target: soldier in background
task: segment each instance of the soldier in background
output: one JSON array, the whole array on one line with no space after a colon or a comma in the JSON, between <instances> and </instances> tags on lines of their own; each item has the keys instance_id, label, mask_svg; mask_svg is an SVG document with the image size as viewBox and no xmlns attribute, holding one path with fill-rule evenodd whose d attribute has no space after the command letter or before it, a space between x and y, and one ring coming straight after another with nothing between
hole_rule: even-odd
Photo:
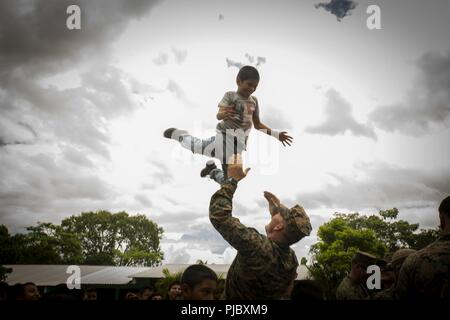
<instances>
[{"instance_id":1,"label":"soldier in background","mask_svg":"<svg viewBox=\"0 0 450 320\"><path fill-rule=\"evenodd\" d=\"M374 295L373 300L396 300L397 298L395 291L396 286L396 282L398 278L400 271L402 265L408 256L416 252L416 250L412 249L398 249L392 256L391 262L389 264L393 270L394 274L394 284L388 288L379 292Z\"/></svg>"},{"instance_id":2,"label":"soldier in background","mask_svg":"<svg viewBox=\"0 0 450 320\"><path fill-rule=\"evenodd\" d=\"M212 196L210 204L210 220L216 229L230 245L237 250L237 254L228 271L225 286L224 298L229 300L260 299L280 299L284 298L292 281L296 278L298 263L295 252L289 247L304 237L309 235L311 231L310 221L303 208L297 205L289 209L280 203L280 199L268 192L263 193L268 202L271 220L266 227L266 236L259 233L256 229L246 227L236 218L232 216L232 199L238 185L238 181L245 177L249 169L244 172L241 166L231 164L228 168L228 179L222 184L220 189Z\"/></svg>"},{"instance_id":3,"label":"soldier in background","mask_svg":"<svg viewBox=\"0 0 450 320\"><path fill-rule=\"evenodd\" d=\"M351 270L349 275L343 279L336 292L336 300L362 300L370 298L370 294L367 288L366 283L369 275L367 273L367 266L374 265L377 260L378 259L374 256L364 252L358 251L352 259L351 266Z\"/></svg>"},{"instance_id":4,"label":"soldier in background","mask_svg":"<svg viewBox=\"0 0 450 320\"><path fill-rule=\"evenodd\" d=\"M439 215L441 232L441 237L435 242L411 255L405 260L401 268L396 288L396 293L400 299L450 299L450 196L442 201L439 207Z\"/></svg>"}]
</instances>

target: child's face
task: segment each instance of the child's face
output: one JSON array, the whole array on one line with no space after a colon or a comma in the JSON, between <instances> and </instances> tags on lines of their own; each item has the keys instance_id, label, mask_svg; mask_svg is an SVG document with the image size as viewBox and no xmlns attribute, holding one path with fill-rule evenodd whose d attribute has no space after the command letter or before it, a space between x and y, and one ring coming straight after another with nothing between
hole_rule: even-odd
<instances>
[{"instance_id":1,"label":"child's face","mask_svg":"<svg viewBox=\"0 0 450 320\"><path fill-rule=\"evenodd\" d=\"M175 300L180 294L181 296L181 286L177 284L174 285L173 284L169 291L169 297L171 300Z\"/></svg>"},{"instance_id":2,"label":"child's face","mask_svg":"<svg viewBox=\"0 0 450 320\"><path fill-rule=\"evenodd\" d=\"M213 280L207 279L205 279L198 284L194 286L194 288L187 287L184 293L184 296L186 300L214 300L214 290L215 292L217 286L217 282Z\"/></svg>"},{"instance_id":3,"label":"child's face","mask_svg":"<svg viewBox=\"0 0 450 320\"><path fill-rule=\"evenodd\" d=\"M24 300L37 300L40 298L40 294L38 289L35 285L29 284L25 286L23 296Z\"/></svg>"},{"instance_id":4,"label":"child's face","mask_svg":"<svg viewBox=\"0 0 450 320\"><path fill-rule=\"evenodd\" d=\"M252 79L248 79L243 81L238 78L237 81L238 88L238 92L242 97L247 98L255 91L258 85L259 81L259 80Z\"/></svg>"}]
</instances>

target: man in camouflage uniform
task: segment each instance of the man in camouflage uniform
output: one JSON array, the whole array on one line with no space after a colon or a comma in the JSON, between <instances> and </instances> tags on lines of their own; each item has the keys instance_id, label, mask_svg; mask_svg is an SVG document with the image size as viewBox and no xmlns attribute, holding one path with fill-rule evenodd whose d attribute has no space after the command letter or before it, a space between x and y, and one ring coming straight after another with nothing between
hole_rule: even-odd
<instances>
[{"instance_id":1,"label":"man in camouflage uniform","mask_svg":"<svg viewBox=\"0 0 450 320\"><path fill-rule=\"evenodd\" d=\"M392 256L391 261L389 264L393 270L394 274L394 284L388 288L383 290L379 292L374 295L373 300L396 300L397 296L395 291L396 286L396 282L398 278L401 267L406 258L417 251L413 249L398 249Z\"/></svg>"},{"instance_id":2,"label":"man in camouflage uniform","mask_svg":"<svg viewBox=\"0 0 450 320\"><path fill-rule=\"evenodd\" d=\"M242 167L231 164L228 169L228 178L218 191L211 198L209 215L211 223L229 244L237 250L237 254L228 271L224 294L224 298L230 300L256 299L260 300L267 299L282 299L297 276L298 262L294 251L289 247L304 237L309 235L311 231L310 221L303 208L297 205L289 209L280 203L279 199L269 192L263 193L269 204L269 210L272 218L266 229L267 236L260 234L256 229L246 227L236 218L232 216L232 199L237 187L238 181L245 177L249 169L244 172Z\"/></svg>"},{"instance_id":3,"label":"man in camouflage uniform","mask_svg":"<svg viewBox=\"0 0 450 320\"><path fill-rule=\"evenodd\" d=\"M377 260L376 257L364 252L358 251L352 259L352 263L351 270L349 275L343 279L336 292L336 300L362 300L370 298L370 294L367 288L366 283L368 277L367 270L367 266L374 265Z\"/></svg>"},{"instance_id":4,"label":"man in camouflage uniform","mask_svg":"<svg viewBox=\"0 0 450 320\"><path fill-rule=\"evenodd\" d=\"M396 293L400 299L450 299L450 197L446 197L441 203L439 207L439 212L440 226L442 233L441 237L435 242L411 255L405 260L401 268L396 288Z\"/></svg>"}]
</instances>

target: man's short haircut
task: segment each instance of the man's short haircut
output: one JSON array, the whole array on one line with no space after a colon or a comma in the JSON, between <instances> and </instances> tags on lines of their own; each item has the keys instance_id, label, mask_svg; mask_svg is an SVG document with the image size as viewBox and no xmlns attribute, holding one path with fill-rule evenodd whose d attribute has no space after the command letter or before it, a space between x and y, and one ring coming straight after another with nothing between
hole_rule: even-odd
<instances>
[{"instance_id":1,"label":"man's short haircut","mask_svg":"<svg viewBox=\"0 0 450 320\"><path fill-rule=\"evenodd\" d=\"M241 81L250 80L260 80L259 72L258 71L255 67L251 66L243 66L239 71L237 76Z\"/></svg>"},{"instance_id":2,"label":"man's short haircut","mask_svg":"<svg viewBox=\"0 0 450 320\"><path fill-rule=\"evenodd\" d=\"M182 275L181 279L181 283L187 285L191 288L193 288L204 280L218 281L218 278L216 274L213 270L206 266L201 264L196 264L190 266L186 268Z\"/></svg>"},{"instance_id":3,"label":"man's short haircut","mask_svg":"<svg viewBox=\"0 0 450 320\"><path fill-rule=\"evenodd\" d=\"M450 217L450 196L448 196L442 201L439 207L439 213L442 215L447 215L445 216Z\"/></svg>"}]
</instances>

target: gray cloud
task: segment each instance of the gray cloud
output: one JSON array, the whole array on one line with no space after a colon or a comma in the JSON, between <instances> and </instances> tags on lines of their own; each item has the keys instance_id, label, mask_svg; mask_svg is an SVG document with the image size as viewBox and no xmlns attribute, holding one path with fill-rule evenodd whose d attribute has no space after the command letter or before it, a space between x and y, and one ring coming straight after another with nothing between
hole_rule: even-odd
<instances>
[{"instance_id":1,"label":"gray cloud","mask_svg":"<svg viewBox=\"0 0 450 320\"><path fill-rule=\"evenodd\" d=\"M138 106L143 94L154 91L151 87L131 78L119 69L107 65L111 44L126 27L129 21L144 16L158 1L137 0L124 2L119 0L107 1L67 1L63 0L7 1L0 2L0 139L2 146L0 161L0 215L3 222L13 227L34 224L37 220L57 222L65 216L87 210L95 210L112 206L116 195L105 181L98 178L93 158L109 159L108 145L110 141L109 128L110 120L134 111ZM96 65L80 75L80 85L65 90L52 85L43 85L39 80L77 67L87 61ZM74 3L81 7L82 30L70 31L66 28L66 7Z\"/></svg>"},{"instance_id":2,"label":"gray cloud","mask_svg":"<svg viewBox=\"0 0 450 320\"><path fill-rule=\"evenodd\" d=\"M252 56L247 53L246 52L245 57L250 61L248 62L253 63L255 59L254 60L254 56Z\"/></svg>"},{"instance_id":3,"label":"gray cloud","mask_svg":"<svg viewBox=\"0 0 450 320\"><path fill-rule=\"evenodd\" d=\"M297 195L295 200L307 209L326 208L345 208L351 210L357 210L368 208L385 209L395 207L409 209L413 208L420 209L436 206L448 193L450 189L450 173L448 169L441 172L436 171L401 168L386 164L372 164L364 163L356 166L354 174L346 176L332 175L338 178L336 183L327 185L320 190L313 192L304 192ZM356 175L366 177L356 179Z\"/></svg>"},{"instance_id":4,"label":"gray cloud","mask_svg":"<svg viewBox=\"0 0 450 320\"><path fill-rule=\"evenodd\" d=\"M266 62L266 58L264 57L258 56L256 57L251 55L247 53L246 52L245 56L248 60L250 64L255 66L256 67L257 67L262 64Z\"/></svg>"},{"instance_id":5,"label":"gray cloud","mask_svg":"<svg viewBox=\"0 0 450 320\"><path fill-rule=\"evenodd\" d=\"M186 60L187 56L187 50L178 49L176 48L172 48L171 51L177 64L181 64ZM169 60L169 54L161 51L157 57L153 59L153 63L158 66L161 66L167 64Z\"/></svg>"},{"instance_id":6,"label":"gray cloud","mask_svg":"<svg viewBox=\"0 0 450 320\"><path fill-rule=\"evenodd\" d=\"M195 105L189 101L185 92L182 88L178 83L171 79L168 82L167 86L167 90L168 90L173 93L176 97L178 99L182 102L187 106L193 107Z\"/></svg>"},{"instance_id":7,"label":"gray cloud","mask_svg":"<svg viewBox=\"0 0 450 320\"><path fill-rule=\"evenodd\" d=\"M30 145L34 143L37 138L37 134L33 128L29 125L20 121L18 122L8 118L0 117L0 146L15 145Z\"/></svg>"},{"instance_id":8,"label":"gray cloud","mask_svg":"<svg viewBox=\"0 0 450 320\"><path fill-rule=\"evenodd\" d=\"M357 2L349 0L332 0L328 3L321 3L315 4L315 8L317 9L321 7L325 9L327 11L336 16L337 20L339 21L346 16L350 15L352 10L357 6Z\"/></svg>"},{"instance_id":9,"label":"gray cloud","mask_svg":"<svg viewBox=\"0 0 450 320\"><path fill-rule=\"evenodd\" d=\"M144 194L139 194L135 195L135 200L136 200L143 205L147 207L152 207L152 203L150 199Z\"/></svg>"},{"instance_id":10,"label":"gray cloud","mask_svg":"<svg viewBox=\"0 0 450 320\"><path fill-rule=\"evenodd\" d=\"M21 67L27 74L36 75L58 72L71 67L86 58L91 59L95 56L104 57L109 55L109 49L111 44L126 27L130 20L140 18L149 12L151 8L161 1L153 0L133 0L129 1L113 0L100 0L96 1L82 0L39 0L35 1L17 0L6 0L0 2L0 76ZM81 9L81 30L68 30L66 26L66 20L68 16L66 12L67 7L73 4L78 5Z\"/></svg>"},{"instance_id":11,"label":"gray cloud","mask_svg":"<svg viewBox=\"0 0 450 320\"><path fill-rule=\"evenodd\" d=\"M239 68L237 69L241 69L245 64L231 60L231 59L226 58L227 66L228 68L233 66Z\"/></svg>"},{"instance_id":12,"label":"gray cloud","mask_svg":"<svg viewBox=\"0 0 450 320\"><path fill-rule=\"evenodd\" d=\"M175 213L171 212L167 212L164 208L157 208L154 210L160 214L151 218L159 224L164 226L165 230L172 232L186 232L186 230L190 224L197 219L203 218L208 216L207 209L203 212L189 210L182 208L178 209Z\"/></svg>"},{"instance_id":13,"label":"gray cloud","mask_svg":"<svg viewBox=\"0 0 450 320\"><path fill-rule=\"evenodd\" d=\"M158 66L164 65L168 63L168 59L169 57L167 53L160 53L157 57L153 59L153 63Z\"/></svg>"},{"instance_id":14,"label":"gray cloud","mask_svg":"<svg viewBox=\"0 0 450 320\"><path fill-rule=\"evenodd\" d=\"M156 171L151 174L151 178L160 183L160 184L167 183L173 181L174 177L170 169L167 165L160 161L153 159L149 159L149 162L153 165L156 170Z\"/></svg>"},{"instance_id":15,"label":"gray cloud","mask_svg":"<svg viewBox=\"0 0 450 320\"><path fill-rule=\"evenodd\" d=\"M406 98L405 101L387 106L380 106L369 115L369 120L379 128L389 132L393 132L397 131L409 135L416 136L420 136L432 129L434 124L448 124L450 117L450 50L445 53L429 53L420 58L417 64L419 71L419 75L418 79Z\"/></svg>"},{"instance_id":16,"label":"gray cloud","mask_svg":"<svg viewBox=\"0 0 450 320\"><path fill-rule=\"evenodd\" d=\"M164 261L167 263L182 264L186 264L190 263L191 257L191 256L188 252L189 249L186 247L175 249L174 246L168 245L167 244L167 248L164 249ZM164 238L161 242L163 246L166 242L168 244L174 242L172 241L165 241Z\"/></svg>"},{"instance_id":17,"label":"gray cloud","mask_svg":"<svg viewBox=\"0 0 450 320\"><path fill-rule=\"evenodd\" d=\"M81 75L81 86L62 90L52 86L45 87L19 73L14 73L2 78L4 93L0 98L0 122L8 124L8 129L0 129L0 137L6 142L10 141L35 142L37 137L55 144L72 144L86 152L100 155L108 159L109 155L106 147L109 142L108 125L107 121L135 110L138 106L138 99L141 95L132 94L136 86L136 81L120 70L110 66L99 66ZM147 86L141 85L141 89Z\"/></svg>"},{"instance_id":18,"label":"gray cloud","mask_svg":"<svg viewBox=\"0 0 450 320\"><path fill-rule=\"evenodd\" d=\"M263 109L268 111L260 114L261 121L270 127L270 128L283 130L286 129L292 129L292 125L284 118L283 114L276 110L277 109L270 108L266 108L268 109Z\"/></svg>"},{"instance_id":19,"label":"gray cloud","mask_svg":"<svg viewBox=\"0 0 450 320\"><path fill-rule=\"evenodd\" d=\"M346 101L335 89L329 89L326 94L328 101L325 108L325 120L322 124L315 126L310 126L305 129L306 132L317 134L330 135L342 135L348 131L357 136L362 136L376 140L377 137L373 129L370 125L365 125L357 122L352 115L352 108L348 101Z\"/></svg>"},{"instance_id":20,"label":"gray cloud","mask_svg":"<svg viewBox=\"0 0 450 320\"><path fill-rule=\"evenodd\" d=\"M189 233L185 233L180 239L180 242L187 243L189 248L207 249L211 250L212 253L217 254L223 254L225 250L229 245L222 237L213 227L211 224L199 224L189 228Z\"/></svg>"},{"instance_id":21,"label":"gray cloud","mask_svg":"<svg viewBox=\"0 0 450 320\"><path fill-rule=\"evenodd\" d=\"M0 158L0 174L2 178L0 184L0 215L2 222L12 227L22 227L31 225L38 221L48 221L57 222L66 215L80 213L82 209L97 210L99 204L110 201L115 196L115 192L103 180L92 174L89 168L78 165L64 159L64 153L39 153L35 155L26 155L19 149L4 149ZM38 149L46 149L41 144Z\"/></svg>"},{"instance_id":22,"label":"gray cloud","mask_svg":"<svg viewBox=\"0 0 450 320\"><path fill-rule=\"evenodd\" d=\"M65 161L69 162L78 166L81 166L87 168L94 168L94 164L89 158L87 154L80 149L72 146L70 145L66 145L68 146L61 146L61 150L62 150Z\"/></svg>"},{"instance_id":23,"label":"gray cloud","mask_svg":"<svg viewBox=\"0 0 450 320\"><path fill-rule=\"evenodd\" d=\"M232 60L228 58L226 58L227 67L236 67L239 69L246 65L252 65L256 67L260 66L262 64L266 63L266 59L265 57L257 56L256 57L251 55L248 53L246 53L245 56L249 62L250 63L244 63Z\"/></svg>"},{"instance_id":24,"label":"gray cloud","mask_svg":"<svg viewBox=\"0 0 450 320\"><path fill-rule=\"evenodd\" d=\"M179 64L181 64L186 60L187 56L187 50L182 50L174 48L172 48L172 52L175 58L175 61Z\"/></svg>"}]
</instances>

